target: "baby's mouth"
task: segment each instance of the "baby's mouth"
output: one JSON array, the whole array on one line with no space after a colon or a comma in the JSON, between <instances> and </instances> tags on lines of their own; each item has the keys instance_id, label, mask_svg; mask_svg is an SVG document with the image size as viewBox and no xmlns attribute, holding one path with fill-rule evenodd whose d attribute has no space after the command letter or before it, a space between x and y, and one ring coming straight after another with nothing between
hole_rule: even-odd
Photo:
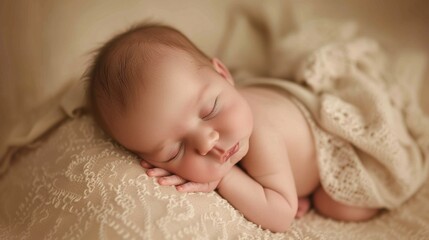
<instances>
[{"instance_id":1,"label":"baby's mouth","mask_svg":"<svg viewBox=\"0 0 429 240\"><path fill-rule=\"evenodd\" d=\"M222 163L224 163L229 160L230 157L236 153L239 149L239 143L236 143L233 147L229 149L226 153L222 155L221 160Z\"/></svg>"}]
</instances>

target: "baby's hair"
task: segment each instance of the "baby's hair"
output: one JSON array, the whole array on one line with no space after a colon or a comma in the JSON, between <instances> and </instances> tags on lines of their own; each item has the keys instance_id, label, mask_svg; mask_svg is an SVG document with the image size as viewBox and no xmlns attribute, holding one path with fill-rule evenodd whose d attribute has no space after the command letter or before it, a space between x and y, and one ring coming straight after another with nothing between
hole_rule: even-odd
<instances>
[{"instance_id":1,"label":"baby's hair","mask_svg":"<svg viewBox=\"0 0 429 240\"><path fill-rule=\"evenodd\" d=\"M158 51L162 46L186 51L199 65L210 65L210 58L199 49L181 32L171 27L161 24L145 23L132 27L128 30L115 36L94 52L95 56L91 65L87 70L84 75L88 85L87 94L88 106L92 112L96 121L106 130L106 123L103 119L102 111L109 109L121 114L128 108L130 103L136 94L135 89L141 84L141 77L146 68L151 68L150 64L146 64Z\"/></svg>"}]
</instances>

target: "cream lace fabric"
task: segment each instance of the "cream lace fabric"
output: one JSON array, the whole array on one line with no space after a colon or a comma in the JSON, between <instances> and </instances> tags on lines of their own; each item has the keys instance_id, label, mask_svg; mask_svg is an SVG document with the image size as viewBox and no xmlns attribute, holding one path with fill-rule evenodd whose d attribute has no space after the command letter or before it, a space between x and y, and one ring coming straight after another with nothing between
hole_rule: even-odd
<instances>
[{"instance_id":1,"label":"cream lace fabric","mask_svg":"<svg viewBox=\"0 0 429 240\"><path fill-rule=\"evenodd\" d=\"M293 79L308 91L309 96L295 96L306 105L318 127L314 127L318 152L318 160L322 184L327 192L337 200L354 205L361 206L393 208L399 206L418 190L427 178L429 167L429 119L420 109L416 92L411 87L417 79L402 78L394 73L394 59L385 53L375 40L357 36L355 25L341 25L329 33L333 34L326 40L327 35L319 34L319 41L312 41L320 46L307 54L302 54L302 60L297 61L295 70L290 70ZM290 62L284 48L290 46L299 46L301 39L311 39L318 31L314 30L299 33L283 42L277 50L278 61L274 58L273 72ZM419 64L412 57L407 64ZM277 72L278 77L282 72Z\"/></svg>"},{"instance_id":2,"label":"cream lace fabric","mask_svg":"<svg viewBox=\"0 0 429 240\"><path fill-rule=\"evenodd\" d=\"M391 208L399 206L418 190L427 178L429 163L429 120L421 110L415 97L405 83L388 72L386 56L374 40L363 38L354 38L349 40L333 41L315 50L303 58L295 72L295 81L301 85L293 84L290 80L282 79L259 78L242 80L241 84L254 84L274 86L286 90L302 102L311 113L307 118L311 124L316 141L321 182L325 189L331 196L339 201L357 206Z\"/></svg>"},{"instance_id":3,"label":"cream lace fabric","mask_svg":"<svg viewBox=\"0 0 429 240\"><path fill-rule=\"evenodd\" d=\"M205 194L180 194L170 187L161 187L145 174L137 158L107 138L91 119L85 116L65 123L50 136L17 153L13 165L1 183L0 188L2 193L8 193L8 197L2 195L0 234L0 239L83 239L176 239L197 239L212 235L223 236L230 236L229 226L234 225L242 229L236 233L244 236L246 228L249 231L256 228L252 224L245 222L234 209L215 193Z\"/></svg>"},{"instance_id":4,"label":"cream lace fabric","mask_svg":"<svg viewBox=\"0 0 429 240\"><path fill-rule=\"evenodd\" d=\"M47 136L17 153L10 169L0 180L0 190L2 196L0 202L0 239L383 239L426 239L428 232L429 216L425 213L429 211L429 187L428 183L413 197L398 209L384 213L376 219L363 223L344 223L325 219L312 212L294 223L290 232L274 234L263 230L247 220L221 197L214 192L206 194L182 194L170 187L162 187L146 175L140 166L137 158L106 137L89 116L84 116L79 118L68 120Z\"/></svg>"}]
</instances>

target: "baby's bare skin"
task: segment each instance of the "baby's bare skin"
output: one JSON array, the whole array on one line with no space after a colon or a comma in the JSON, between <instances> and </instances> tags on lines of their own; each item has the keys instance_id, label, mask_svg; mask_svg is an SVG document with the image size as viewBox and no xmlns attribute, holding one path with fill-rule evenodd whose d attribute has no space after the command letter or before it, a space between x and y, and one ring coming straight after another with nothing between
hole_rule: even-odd
<instances>
[{"instance_id":1,"label":"baby's bare skin","mask_svg":"<svg viewBox=\"0 0 429 240\"><path fill-rule=\"evenodd\" d=\"M290 165L293 177L290 182L294 182L296 190L292 189L299 198L296 217L301 217L309 210L310 204L308 197L316 188L319 183L319 179L315 154L315 148L312 137L311 131L302 114L295 104L288 98L270 89L259 87L251 87L238 90L247 100L254 114L255 129L251 139L256 138L258 141L252 141L252 147L256 149L261 148L267 148L265 142L270 142L269 147L270 151L267 151L263 161L256 159L252 155L253 151L249 151L249 153L239 164L246 172L255 178L263 175L274 174L279 169L277 166L285 164ZM170 176L168 172L162 169L152 169L147 172L151 176L163 177L159 180L162 185L177 185L181 191L208 191L213 190L205 184L187 183L187 185L181 185L187 182L183 179L174 175ZM271 155L276 153L276 148L283 152L287 148L288 157L277 156ZM290 186L287 182L271 182L280 189ZM143 161L142 165L147 168L153 167ZM292 174L283 172L278 173L283 175ZM271 133L275 133L277 135L272 137ZM276 141L276 136L280 136ZM271 139L263 139L266 137ZM264 135L257 135L261 133Z\"/></svg>"},{"instance_id":2,"label":"baby's bare skin","mask_svg":"<svg viewBox=\"0 0 429 240\"><path fill-rule=\"evenodd\" d=\"M251 87L239 90L248 101L254 113L255 131L258 131L257 127L262 131L282 136L278 141L272 141L275 139L266 139L262 141L260 146L254 145L251 147L260 148L266 148L266 142L270 142L270 148L287 149L287 158L278 158L278 161L289 161L294 179L296 189L298 197L307 197L314 191L319 184L319 177L316 159L316 153L315 146L310 127L307 122L302 113L294 103L287 96L283 95L272 89L261 87ZM272 165L277 164L270 162L275 156L268 155L265 164ZM253 166L247 166L247 161L241 161L240 163L245 169Z\"/></svg>"}]
</instances>

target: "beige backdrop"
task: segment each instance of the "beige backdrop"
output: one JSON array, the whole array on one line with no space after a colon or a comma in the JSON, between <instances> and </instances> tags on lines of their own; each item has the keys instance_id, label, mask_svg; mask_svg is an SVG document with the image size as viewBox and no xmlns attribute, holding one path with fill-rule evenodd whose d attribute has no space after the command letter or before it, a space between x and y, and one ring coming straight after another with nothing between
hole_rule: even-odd
<instances>
[{"instance_id":1,"label":"beige backdrop","mask_svg":"<svg viewBox=\"0 0 429 240\"><path fill-rule=\"evenodd\" d=\"M177 0L126 0L122 1L108 0L65 0L61 1L51 0L0 0L0 141L4 140L12 125L19 120L36 118L37 114L31 112L61 93L61 91L70 81L79 79L88 63L89 52L116 32L126 29L129 25L145 19L161 20L174 25L185 32L202 48L210 54L215 55L223 30L227 25L226 11L230 5L241 1L215 0ZM402 1L364 0L344 1L336 0L312 1L292 0L290 7L298 24L309 19L326 16L344 19L356 18L368 27L367 31L382 38L399 42L401 46L413 47L429 53L428 47L429 39L429 3L425 0ZM267 8L279 2L286 2L281 0L263 1ZM429 106L429 98L426 98L426 106Z\"/></svg>"}]
</instances>

